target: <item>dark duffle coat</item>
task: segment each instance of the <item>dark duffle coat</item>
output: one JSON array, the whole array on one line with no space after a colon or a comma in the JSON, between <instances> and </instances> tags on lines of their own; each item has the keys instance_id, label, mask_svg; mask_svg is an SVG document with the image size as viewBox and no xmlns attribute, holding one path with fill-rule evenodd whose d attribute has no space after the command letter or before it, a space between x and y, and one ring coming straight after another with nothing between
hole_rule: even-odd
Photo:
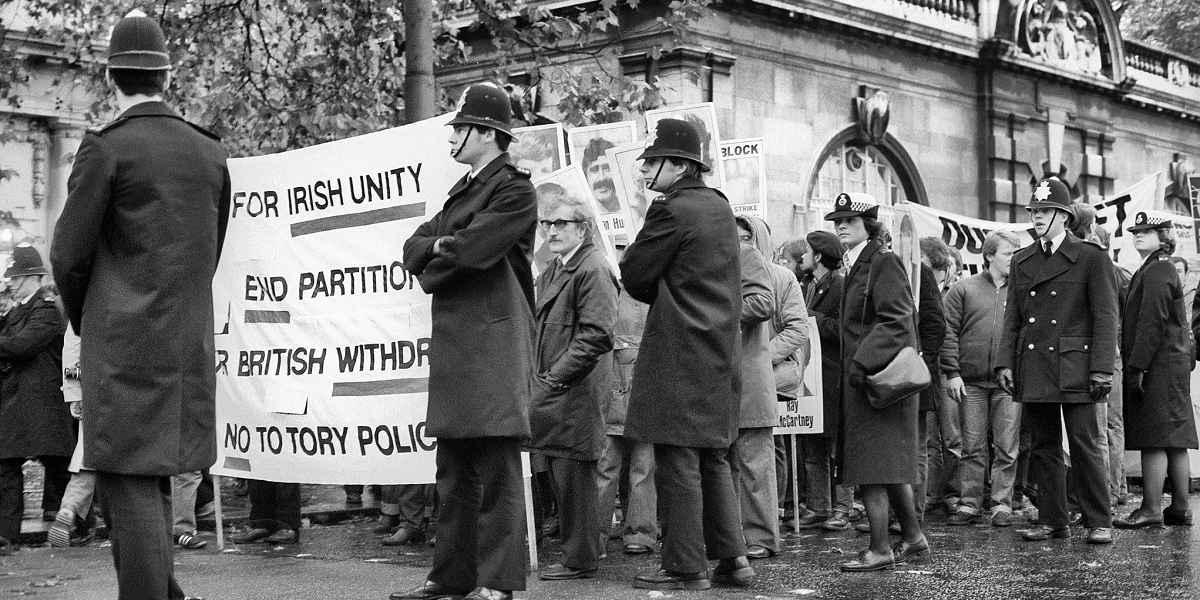
<instances>
[{"instance_id":1,"label":"dark duffle coat","mask_svg":"<svg viewBox=\"0 0 1200 600\"><path fill-rule=\"evenodd\" d=\"M535 313L536 326L535 343L536 375L533 387L530 411L531 438L527 446L545 455L582 461L599 461L605 446L603 410L611 393L613 333L617 312L617 281L602 254L590 241L585 241L565 265L555 263L540 274L536 284L537 291ZM565 390L552 389L544 379L567 385Z\"/></svg>"},{"instance_id":2,"label":"dark duffle coat","mask_svg":"<svg viewBox=\"0 0 1200 600\"><path fill-rule=\"evenodd\" d=\"M510 165L508 155L503 154L484 167L474 178L463 177L452 187L443 209L419 227L404 245L404 268L416 275L422 288L432 295L432 330L427 425L430 435L442 438L529 437L529 407L531 376L533 372L533 280L528 256L533 242L536 219L536 196L528 174ZM452 256L433 257L434 242L444 236L452 236Z\"/></svg>"},{"instance_id":3,"label":"dark duffle coat","mask_svg":"<svg viewBox=\"0 0 1200 600\"><path fill-rule=\"evenodd\" d=\"M670 192L650 203L643 226L620 262L621 279L631 297L651 305L634 374L625 430L626 436L643 442L686 447L728 448L737 434L739 393L735 385L741 295L738 234L732 211L723 195L694 178L679 181Z\"/></svg>"},{"instance_id":4,"label":"dark duffle coat","mask_svg":"<svg viewBox=\"0 0 1200 600\"><path fill-rule=\"evenodd\" d=\"M840 323L841 297L843 286L843 276L839 270L827 272L820 280L808 280L805 285L805 300L809 312L816 320L821 343L821 367L823 394L823 416L824 426L823 437L834 438L840 427L841 413L841 346Z\"/></svg>"},{"instance_id":5,"label":"dark duffle coat","mask_svg":"<svg viewBox=\"0 0 1200 600\"><path fill-rule=\"evenodd\" d=\"M1167 254L1160 251L1150 255L1132 278L1123 314L1121 354L1128 383L1131 372L1143 372L1142 391L1126 385L1124 391L1125 447L1131 450L1162 448L1197 448L1197 434L1190 396L1190 372L1193 364L1191 335L1187 327L1183 290L1177 273Z\"/></svg>"},{"instance_id":6,"label":"dark duffle coat","mask_svg":"<svg viewBox=\"0 0 1200 600\"><path fill-rule=\"evenodd\" d=\"M839 460L839 477L842 484L903 484L917 482L918 416L919 395L911 396L883 409L872 408L868 400L865 386L851 384L850 369L856 369L865 374L876 373L886 367L903 347L917 345L915 307L906 272L899 258L872 239L866 245L845 278L840 313L842 363L845 367L842 377L842 413Z\"/></svg>"},{"instance_id":7,"label":"dark duffle coat","mask_svg":"<svg viewBox=\"0 0 1200 600\"><path fill-rule=\"evenodd\" d=\"M52 293L44 289L38 291L25 302L16 305L0 319L0 459L39 456L71 456L75 444L74 421L62 396L62 351L64 324Z\"/></svg>"},{"instance_id":8,"label":"dark duffle coat","mask_svg":"<svg viewBox=\"0 0 1200 600\"><path fill-rule=\"evenodd\" d=\"M1047 260L1036 243L1021 249L1013 257L1008 287L1003 336L995 367L1013 369L1015 401L1041 403L1093 403L1090 393L1090 373L1112 373L1116 352L1117 294L1112 262L1100 247L1083 242L1068 233L1059 247Z\"/></svg>"},{"instance_id":9,"label":"dark duffle coat","mask_svg":"<svg viewBox=\"0 0 1200 600\"><path fill-rule=\"evenodd\" d=\"M208 468L216 461L214 321L211 284L224 236L230 190L225 152L215 137L183 120L160 101L134 105L103 130L86 134L77 152L68 184L68 198L55 230L51 254L54 276L71 323L81 338L81 385L87 406L83 416L85 466L96 470L135 475L161 476Z\"/></svg>"}]
</instances>

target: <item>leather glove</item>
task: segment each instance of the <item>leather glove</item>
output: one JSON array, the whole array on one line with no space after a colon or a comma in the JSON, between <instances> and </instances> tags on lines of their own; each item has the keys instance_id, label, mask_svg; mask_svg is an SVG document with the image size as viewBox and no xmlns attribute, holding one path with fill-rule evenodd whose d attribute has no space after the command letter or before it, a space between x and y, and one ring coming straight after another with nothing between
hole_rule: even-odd
<instances>
[{"instance_id":1,"label":"leather glove","mask_svg":"<svg viewBox=\"0 0 1200 600\"><path fill-rule=\"evenodd\" d=\"M455 255L457 251L457 240L452 236L443 236L434 242L433 251L434 256L449 258Z\"/></svg>"},{"instance_id":2,"label":"leather glove","mask_svg":"<svg viewBox=\"0 0 1200 600\"><path fill-rule=\"evenodd\" d=\"M995 376L998 384L1001 389L1010 395L1014 393L1013 371L1008 368L1000 368L995 370Z\"/></svg>"},{"instance_id":3,"label":"leather glove","mask_svg":"<svg viewBox=\"0 0 1200 600\"><path fill-rule=\"evenodd\" d=\"M1139 392L1144 392L1143 383L1144 372L1140 370L1135 370L1131 369L1126 371L1124 381L1124 386L1128 388L1135 389Z\"/></svg>"},{"instance_id":4,"label":"leather glove","mask_svg":"<svg viewBox=\"0 0 1200 600\"><path fill-rule=\"evenodd\" d=\"M1112 387L1112 378L1111 374L1099 373L1091 373L1090 380L1090 396L1093 401L1101 401L1108 395Z\"/></svg>"}]
</instances>

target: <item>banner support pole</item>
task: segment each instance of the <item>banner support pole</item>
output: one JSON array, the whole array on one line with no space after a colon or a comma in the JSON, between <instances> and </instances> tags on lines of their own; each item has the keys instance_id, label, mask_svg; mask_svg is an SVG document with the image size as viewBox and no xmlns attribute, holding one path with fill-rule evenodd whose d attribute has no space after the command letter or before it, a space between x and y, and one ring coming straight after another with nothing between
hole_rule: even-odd
<instances>
[{"instance_id":1,"label":"banner support pole","mask_svg":"<svg viewBox=\"0 0 1200 600\"><path fill-rule=\"evenodd\" d=\"M530 572L538 571L538 542L535 519L533 510L532 475L528 452L522 452L521 456L525 514L529 556Z\"/></svg>"},{"instance_id":2,"label":"banner support pole","mask_svg":"<svg viewBox=\"0 0 1200 600\"><path fill-rule=\"evenodd\" d=\"M223 521L223 511L221 497L221 480L219 475L210 475L214 490L214 507L215 525L218 549L223 551L225 546L224 542Z\"/></svg>"}]
</instances>

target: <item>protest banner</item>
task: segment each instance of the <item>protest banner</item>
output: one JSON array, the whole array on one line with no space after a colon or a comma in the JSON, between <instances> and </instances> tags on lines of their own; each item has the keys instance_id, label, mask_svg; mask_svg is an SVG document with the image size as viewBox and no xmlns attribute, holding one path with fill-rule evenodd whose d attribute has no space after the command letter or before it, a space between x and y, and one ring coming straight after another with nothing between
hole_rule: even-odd
<instances>
[{"instance_id":1,"label":"protest banner","mask_svg":"<svg viewBox=\"0 0 1200 600\"><path fill-rule=\"evenodd\" d=\"M513 129L514 139L508 150L513 165L529 171L532 177L536 178L551 174L567 165L563 126L559 123L546 125L532 126Z\"/></svg>"},{"instance_id":2,"label":"protest banner","mask_svg":"<svg viewBox=\"0 0 1200 600\"><path fill-rule=\"evenodd\" d=\"M725 180L723 192L729 200L732 209L735 215L748 215L766 219L766 179L764 145L764 138L749 138L736 140L722 141L720 145L720 159Z\"/></svg>"},{"instance_id":3,"label":"protest banner","mask_svg":"<svg viewBox=\"0 0 1200 600\"><path fill-rule=\"evenodd\" d=\"M566 198L578 200L584 203L591 216L590 227L598 236L592 240L602 252L616 276L620 277L617 258L612 236L604 234L597 202L590 192L591 188L579 165L571 165L549 175L532 181L538 197L539 209L539 219L542 214L541 207L557 198ZM535 235L534 258L532 265L535 278L555 256L546 245L546 231L539 226Z\"/></svg>"},{"instance_id":4,"label":"protest banner","mask_svg":"<svg viewBox=\"0 0 1200 600\"><path fill-rule=\"evenodd\" d=\"M627 209L621 204L614 180L614 168L607 155L608 150L615 147L629 145L637 140L637 127L634 121L619 122L574 128L566 131L571 164L579 166L584 174L592 195L596 199L602 231L616 243L623 245L627 243Z\"/></svg>"},{"instance_id":5,"label":"protest banner","mask_svg":"<svg viewBox=\"0 0 1200 600\"><path fill-rule=\"evenodd\" d=\"M402 245L418 225L440 209L449 188L468 170L444 152L430 152L430 148L445 148L447 114L418 123L280 154L229 160L232 197L226 241L213 285L216 320L217 387L216 418L218 457L213 473L262 480L335 484L368 482L390 484L433 482L435 441L425 430L428 366L431 330L430 299L402 265Z\"/></svg>"},{"instance_id":6,"label":"protest banner","mask_svg":"<svg viewBox=\"0 0 1200 600\"><path fill-rule=\"evenodd\" d=\"M626 209L627 220L626 225L626 236L629 242L633 240L645 221L645 215L652 198L658 194L647 190L640 174L641 161L636 158L644 151L645 145L640 142L607 149L606 154L613 169L613 180L619 201Z\"/></svg>"},{"instance_id":7,"label":"protest banner","mask_svg":"<svg viewBox=\"0 0 1200 600\"><path fill-rule=\"evenodd\" d=\"M1193 239L1198 251L1200 251L1200 225L1200 207L1200 176L1188 176L1189 197L1193 220L1193 227L1194 235Z\"/></svg>"},{"instance_id":8,"label":"protest banner","mask_svg":"<svg viewBox=\"0 0 1200 600\"><path fill-rule=\"evenodd\" d=\"M778 424L773 430L774 435L817 434L824 432L823 397L823 387L821 363L821 346L819 333L815 317L808 317L807 322L809 345L795 352L801 373L801 387L797 398L777 403Z\"/></svg>"},{"instance_id":9,"label":"protest banner","mask_svg":"<svg viewBox=\"0 0 1200 600\"><path fill-rule=\"evenodd\" d=\"M664 118L680 119L689 122L698 129L701 145L701 155L705 163L710 167L711 171L703 175L703 179L709 187L724 189L725 178L719 151L720 137L714 103L707 102L692 105L669 107L646 111L645 115L648 134L647 144L654 139L657 122Z\"/></svg>"}]
</instances>

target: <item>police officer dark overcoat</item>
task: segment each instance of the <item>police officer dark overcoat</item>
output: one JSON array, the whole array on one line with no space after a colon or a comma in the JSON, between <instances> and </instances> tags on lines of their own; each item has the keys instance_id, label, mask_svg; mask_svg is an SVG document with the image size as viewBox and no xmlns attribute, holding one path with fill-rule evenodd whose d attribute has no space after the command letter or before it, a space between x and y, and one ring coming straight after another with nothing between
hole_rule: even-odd
<instances>
[{"instance_id":1,"label":"police officer dark overcoat","mask_svg":"<svg viewBox=\"0 0 1200 600\"><path fill-rule=\"evenodd\" d=\"M223 238L230 191L225 151L211 134L187 122L160 101L135 104L104 129L86 134L77 152L68 184L68 198L55 230L51 255L54 276L73 329L81 336L81 384L87 407L83 415L84 453L89 469L131 475L168 475L208 468L215 462L215 404L214 318L211 284Z\"/></svg>"},{"instance_id":2,"label":"police officer dark overcoat","mask_svg":"<svg viewBox=\"0 0 1200 600\"><path fill-rule=\"evenodd\" d=\"M533 345L533 280L528 256L533 243L537 209L535 192L527 174L509 164L509 155L504 152L472 178L464 176L451 189L442 210L420 226L404 245L404 263L426 292L432 294L432 336L427 423L429 435L440 438L529 437L529 405L531 376L534 368ZM442 236L455 236L457 252L451 257L433 257L433 244Z\"/></svg>"},{"instance_id":3,"label":"police officer dark overcoat","mask_svg":"<svg viewBox=\"0 0 1200 600\"><path fill-rule=\"evenodd\" d=\"M74 421L62 396L62 365L61 360L64 325L52 292L44 287L26 301L16 305L0 319L0 459L39 456L71 457L75 443Z\"/></svg>"}]
</instances>

